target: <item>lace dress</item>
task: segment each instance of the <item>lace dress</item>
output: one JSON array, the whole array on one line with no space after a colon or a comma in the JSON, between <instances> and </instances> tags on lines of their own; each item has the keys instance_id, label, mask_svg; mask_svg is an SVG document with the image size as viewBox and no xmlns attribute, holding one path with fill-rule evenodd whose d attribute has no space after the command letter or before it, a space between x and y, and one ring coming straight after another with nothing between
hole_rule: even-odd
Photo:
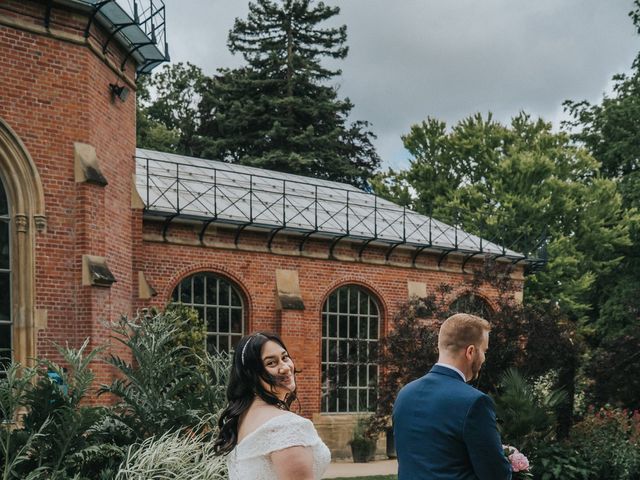
<instances>
[{"instance_id":1,"label":"lace dress","mask_svg":"<svg viewBox=\"0 0 640 480\"><path fill-rule=\"evenodd\" d=\"M227 464L229 472L229 480L278 480L272 464L270 454L280 450L295 446L304 446L312 449L314 461L313 466L314 478L319 480L330 462L330 452L318 435L312 422L291 412L286 412L267 421L244 438L229 454L227 458Z\"/></svg>"}]
</instances>

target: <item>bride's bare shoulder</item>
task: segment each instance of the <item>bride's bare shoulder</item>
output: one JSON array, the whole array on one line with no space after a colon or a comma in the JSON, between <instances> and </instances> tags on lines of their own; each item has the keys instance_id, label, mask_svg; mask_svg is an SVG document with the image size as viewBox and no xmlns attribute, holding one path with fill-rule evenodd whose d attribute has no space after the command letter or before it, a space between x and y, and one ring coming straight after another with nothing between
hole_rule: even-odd
<instances>
[{"instance_id":1,"label":"bride's bare shoulder","mask_svg":"<svg viewBox=\"0 0 640 480\"><path fill-rule=\"evenodd\" d=\"M238 431L238 441L241 442L243 438L244 438L261 427L266 423L277 417L284 415L296 415L280 409L272 405L262 404L260 405L252 405L240 420Z\"/></svg>"}]
</instances>

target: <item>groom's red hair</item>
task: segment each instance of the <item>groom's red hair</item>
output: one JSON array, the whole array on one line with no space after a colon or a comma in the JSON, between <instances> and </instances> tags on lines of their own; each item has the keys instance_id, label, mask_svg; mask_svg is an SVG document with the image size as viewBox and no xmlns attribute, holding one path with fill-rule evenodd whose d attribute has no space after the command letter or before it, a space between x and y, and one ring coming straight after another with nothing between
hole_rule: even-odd
<instances>
[{"instance_id":1,"label":"groom's red hair","mask_svg":"<svg viewBox=\"0 0 640 480\"><path fill-rule=\"evenodd\" d=\"M440 327L438 338L438 347L440 351L457 352L466 348L471 345L478 346L482 341L483 333L492 330L488 321L480 317L474 315L462 313L451 315Z\"/></svg>"}]
</instances>

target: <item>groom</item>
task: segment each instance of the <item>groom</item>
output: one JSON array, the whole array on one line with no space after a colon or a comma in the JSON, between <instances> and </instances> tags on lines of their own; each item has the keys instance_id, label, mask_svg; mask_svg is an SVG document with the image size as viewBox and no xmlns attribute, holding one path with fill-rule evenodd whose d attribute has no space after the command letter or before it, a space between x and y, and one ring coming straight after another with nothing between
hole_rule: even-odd
<instances>
[{"instance_id":1,"label":"groom","mask_svg":"<svg viewBox=\"0 0 640 480\"><path fill-rule=\"evenodd\" d=\"M399 480L510 480L512 475L510 464L504 455L499 434L497 430L494 406L491 398L466 383L477 377L488 349L490 325L486 320L469 314L455 314L447 319L440 328L438 339L439 359L429 373L403 387L396 400L393 413L394 434L399 466Z\"/></svg>"}]
</instances>

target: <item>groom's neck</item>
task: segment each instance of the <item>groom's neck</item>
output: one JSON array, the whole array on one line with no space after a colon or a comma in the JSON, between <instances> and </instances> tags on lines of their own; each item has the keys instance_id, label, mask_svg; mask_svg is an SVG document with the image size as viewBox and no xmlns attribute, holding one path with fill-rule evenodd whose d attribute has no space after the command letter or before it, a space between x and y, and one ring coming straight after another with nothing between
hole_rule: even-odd
<instances>
[{"instance_id":1,"label":"groom's neck","mask_svg":"<svg viewBox=\"0 0 640 480\"><path fill-rule=\"evenodd\" d=\"M453 367L461 372L467 381L469 380L470 376L469 368L464 359L457 358L449 355L439 355L438 363L448 366Z\"/></svg>"}]
</instances>

